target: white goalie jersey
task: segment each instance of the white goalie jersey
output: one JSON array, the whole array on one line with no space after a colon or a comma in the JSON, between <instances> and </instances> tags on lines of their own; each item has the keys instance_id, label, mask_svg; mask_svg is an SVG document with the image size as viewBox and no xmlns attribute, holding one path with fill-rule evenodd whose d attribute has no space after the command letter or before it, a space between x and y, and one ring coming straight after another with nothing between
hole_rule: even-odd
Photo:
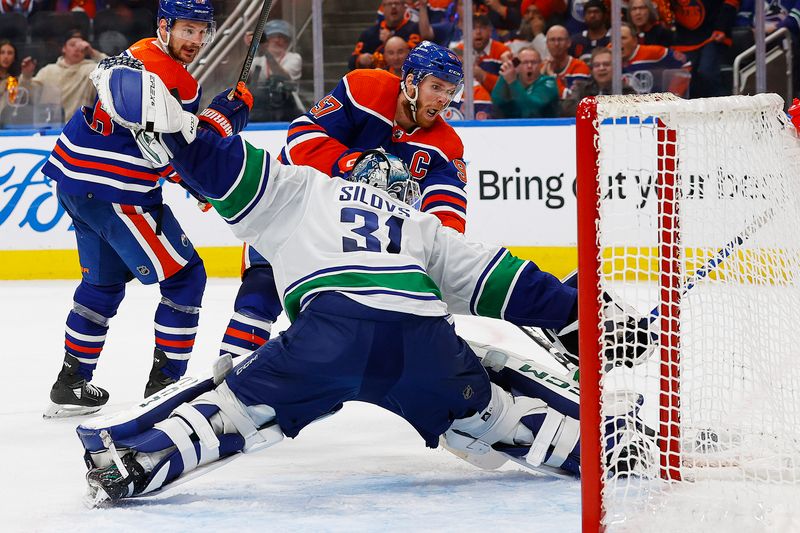
<instances>
[{"instance_id":1,"label":"white goalie jersey","mask_svg":"<svg viewBox=\"0 0 800 533\"><path fill-rule=\"evenodd\" d=\"M291 321L316 295L325 291L338 291L369 307L426 316L440 316L450 313L490 316L541 327L556 327L564 323L575 302L574 289L563 286L556 278L539 270L534 263L516 258L503 248L470 242L454 231L443 227L437 217L419 212L372 186L329 177L310 167L282 165L267 152L252 146L238 136L223 138L202 129L192 144L176 153L174 163L185 180L203 192L239 238L249 243L273 265L277 289Z\"/></svg>"}]
</instances>

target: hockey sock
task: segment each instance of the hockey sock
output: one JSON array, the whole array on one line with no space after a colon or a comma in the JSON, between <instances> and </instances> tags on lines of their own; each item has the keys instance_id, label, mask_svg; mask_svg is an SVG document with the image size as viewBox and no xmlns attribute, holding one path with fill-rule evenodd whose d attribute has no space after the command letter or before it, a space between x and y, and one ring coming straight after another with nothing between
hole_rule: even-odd
<instances>
[{"instance_id":1,"label":"hockey sock","mask_svg":"<svg viewBox=\"0 0 800 533\"><path fill-rule=\"evenodd\" d=\"M248 355L267 342L270 335L272 322L260 319L248 308L235 311L228 324L220 348L220 356L228 353L235 357Z\"/></svg>"},{"instance_id":2,"label":"hockey sock","mask_svg":"<svg viewBox=\"0 0 800 533\"><path fill-rule=\"evenodd\" d=\"M65 331L65 351L76 358L79 363L77 371L86 381L91 381L93 373L104 345L110 319L115 316L119 305L124 296L125 284L118 284L106 286L98 286L82 281L76 290L73 299L73 308L67 317Z\"/></svg>"},{"instance_id":3,"label":"hockey sock","mask_svg":"<svg viewBox=\"0 0 800 533\"><path fill-rule=\"evenodd\" d=\"M220 356L229 353L234 357L248 355L265 343L269 338L272 324L277 318L281 311L280 301L275 286L273 271L271 265L258 265L247 269L244 273L241 284L234 305L234 313L227 328L220 347Z\"/></svg>"},{"instance_id":4,"label":"hockey sock","mask_svg":"<svg viewBox=\"0 0 800 533\"><path fill-rule=\"evenodd\" d=\"M168 360L166 365L160 370L167 376L177 380L185 373L195 340L199 318L200 305L206 281L205 269L196 252L188 264L175 275L162 281L160 285L162 297L155 314L155 346L164 352Z\"/></svg>"}]
</instances>

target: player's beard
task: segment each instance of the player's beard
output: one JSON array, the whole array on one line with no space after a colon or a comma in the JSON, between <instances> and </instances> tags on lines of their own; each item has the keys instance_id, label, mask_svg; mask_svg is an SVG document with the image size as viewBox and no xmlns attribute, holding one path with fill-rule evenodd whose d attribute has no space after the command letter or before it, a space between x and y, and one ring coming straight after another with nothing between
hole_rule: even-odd
<instances>
[{"instance_id":1,"label":"player's beard","mask_svg":"<svg viewBox=\"0 0 800 533\"><path fill-rule=\"evenodd\" d=\"M200 50L200 46L196 44L188 43L184 40L172 38L168 45L169 51L173 58L185 64L190 64L197 56Z\"/></svg>"}]
</instances>

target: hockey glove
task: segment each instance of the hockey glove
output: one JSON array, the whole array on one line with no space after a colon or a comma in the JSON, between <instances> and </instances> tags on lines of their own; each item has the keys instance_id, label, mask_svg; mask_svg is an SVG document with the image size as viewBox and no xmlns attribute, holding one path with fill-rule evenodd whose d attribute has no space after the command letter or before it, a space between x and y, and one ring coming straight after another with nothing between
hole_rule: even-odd
<instances>
[{"instance_id":1,"label":"hockey glove","mask_svg":"<svg viewBox=\"0 0 800 533\"><path fill-rule=\"evenodd\" d=\"M249 119L249 113L253 105L253 96L243 82L239 82L233 92L234 96L232 100L227 99L233 90L228 89L217 95L199 117L202 126L217 132L221 137L229 137L237 134L245 128Z\"/></svg>"},{"instance_id":2,"label":"hockey glove","mask_svg":"<svg viewBox=\"0 0 800 533\"><path fill-rule=\"evenodd\" d=\"M613 297L607 293L603 293L603 314L606 318L603 327L603 351L606 373L613 368L622 366L630 368L645 361L654 350L658 336L652 331L649 318L640 316L634 309L624 307L615 301ZM555 348L573 364L579 365L579 341L577 316L573 316L561 330L543 329L542 331Z\"/></svg>"},{"instance_id":3,"label":"hockey glove","mask_svg":"<svg viewBox=\"0 0 800 533\"><path fill-rule=\"evenodd\" d=\"M602 296L603 300L603 315L607 317L604 323L603 344L604 357L606 361L605 368L606 373L613 368L623 366L629 368L642 363L647 360L654 351L658 338L653 330L648 316L641 317L634 309L621 305L609 294L604 292Z\"/></svg>"},{"instance_id":4,"label":"hockey glove","mask_svg":"<svg viewBox=\"0 0 800 533\"><path fill-rule=\"evenodd\" d=\"M362 154L363 150L356 148L350 149L343 152L334 164L331 170L331 176L336 177L340 177L348 180L356 162Z\"/></svg>"}]
</instances>

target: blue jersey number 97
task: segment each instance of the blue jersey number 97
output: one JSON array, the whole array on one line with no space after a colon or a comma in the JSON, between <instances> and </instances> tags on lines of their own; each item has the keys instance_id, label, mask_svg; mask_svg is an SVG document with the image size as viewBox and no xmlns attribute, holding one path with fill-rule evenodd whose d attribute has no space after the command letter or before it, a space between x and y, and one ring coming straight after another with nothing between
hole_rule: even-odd
<instances>
[{"instance_id":1,"label":"blue jersey number 97","mask_svg":"<svg viewBox=\"0 0 800 533\"><path fill-rule=\"evenodd\" d=\"M359 239L346 236L342 238L343 252L359 251L380 252L384 249L379 238L375 233L380 227L380 219L377 213L358 208L347 207L342 209L340 219L341 223L360 223L362 224L351 229L352 233L360 237ZM383 223L387 226L389 241L384 248L386 252L396 254L400 252L403 218L391 216Z\"/></svg>"}]
</instances>

